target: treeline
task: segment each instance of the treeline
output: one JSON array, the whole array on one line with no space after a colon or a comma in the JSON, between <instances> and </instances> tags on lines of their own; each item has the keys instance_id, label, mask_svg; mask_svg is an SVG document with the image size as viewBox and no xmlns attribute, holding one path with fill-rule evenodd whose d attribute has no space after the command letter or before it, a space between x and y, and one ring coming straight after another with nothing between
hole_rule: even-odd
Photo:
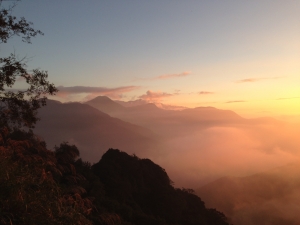
<instances>
[{"instance_id":1,"label":"treeline","mask_svg":"<svg viewBox=\"0 0 300 225\"><path fill-rule=\"evenodd\" d=\"M118 150L110 149L104 154L99 162L93 165L80 159L80 154L76 146L63 143L53 151L47 150L46 143L42 141L31 132L17 130L10 132L5 128L0 131L0 224L6 225L29 224L65 224L79 224L86 225L90 224L113 225L121 224L128 225L194 225L199 224L223 225L228 224L224 215L213 209L207 209L199 197L193 194L193 190L174 188L165 170L148 159L141 159L134 155L132 156Z\"/></svg>"}]
</instances>

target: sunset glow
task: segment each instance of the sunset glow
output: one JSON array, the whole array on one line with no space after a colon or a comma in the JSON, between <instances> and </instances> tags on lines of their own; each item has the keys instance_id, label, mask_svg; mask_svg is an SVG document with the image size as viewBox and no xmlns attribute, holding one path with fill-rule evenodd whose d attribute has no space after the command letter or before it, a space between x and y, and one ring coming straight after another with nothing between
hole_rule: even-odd
<instances>
[{"instance_id":1,"label":"sunset glow","mask_svg":"<svg viewBox=\"0 0 300 225\"><path fill-rule=\"evenodd\" d=\"M119 224L238 225L300 225L300 219L300 32L300 0L250 0L246 1L214 0L148 1L126 0L101 1L15 0L0 0L0 190L0 220L1 224L61 224Z\"/></svg>"},{"instance_id":2,"label":"sunset glow","mask_svg":"<svg viewBox=\"0 0 300 225\"><path fill-rule=\"evenodd\" d=\"M9 47L4 47L4 52L12 51L12 44L20 56L25 52L34 59L30 63L30 67L38 66L48 70L51 78L57 86L64 87L55 99L62 101L85 101L99 95L106 95L114 99L123 101L142 99L152 102L188 107L211 106L223 109L231 109L246 117L267 116L287 116L300 114L300 62L300 38L299 1L294 1L224 2L217 1L184 3L167 1L161 4L143 3L106 3L96 2L88 4L78 2L74 4L31 1L19 3L16 12L35 22L35 27L43 27L43 31L46 35L31 46L25 46L14 39ZM72 87L81 86L81 91L72 92ZM32 8L37 9L37 14L30 13Z\"/></svg>"}]
</instances>

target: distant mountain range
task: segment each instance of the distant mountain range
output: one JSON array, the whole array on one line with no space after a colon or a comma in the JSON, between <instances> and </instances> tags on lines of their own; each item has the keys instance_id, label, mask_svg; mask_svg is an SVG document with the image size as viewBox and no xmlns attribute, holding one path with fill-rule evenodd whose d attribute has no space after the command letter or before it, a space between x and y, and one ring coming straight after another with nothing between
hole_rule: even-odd
<instances>
[{"instance_id":1,"label":"distant mountain range","mask_svg":"<svg viewBox=\"0 0 300 225\"><path fill-rule=\"evenodd\" d=\"M41 119L35 129L35 133L43 137L51 149L54 145L58 145L62 142L66 141L76 145L81 151L83 159L94 163L108 148L117 148L130 153L139 153L144 155L140 152L145 151L149 148L154 148L158 142L157 136L151 130L112 117L86 104L76 103L69 103L63 104L59 102L51 100L47 100L47 106L40 109L38 114Z\"/></svg>"},{"instance_id":2,"label":"distant mountain range","mask_svg":"<svg viewBox=\"0 0 300 225\"><path fill-rule=\"evenodd\" d=\"M85 103L95 108L112 116L131 123L151 129L154 132L162 136L171 137L193 132L194 129L198 129L216 125L225 125L247 123L247 121L232 111L228 110L221 110L211 107L200 107L192 109L174 110L165 110L158 107L154 104L145 102L141 100L138 104L128 104L126 108L124 102L118 101L114 101L105 96L99 96Z\"/></svg>"},{"instance_id":3,"label":"distant mountain range","mask_svg":"<svg viewBox=\"0 0 300 225\"><path fill-rule=\"evenodd\" d=\"M149 150L151 152L162 150L161 141L170 138L180 137L189 135L199 130L215 126L233 126L269 122L265 119L248 120L241 117L232 111L226 110L221 110L211 107L200 107L192 109L176 110L166 110L159 108L154 103L147 103L141 100L136 104L131 104L132 102L125 106L118 103L105 96L99 96L83 104L74 102L72 103L61 103L57 101L49 100L47 106L40 109L39 114L41 120L35 128L35 132L44 138L50 147L57 145L64 141L76 144L81 150L83 158L92 162L100 155L109 148L118 148L129 153L135 153L139 152L141 156Z\"/></svg>"},{"instance_id":4,"label":"distant mountain range","mask_svg":"<svg viewBox=\"0 0 300 225\"><path fill-rule=\"evenodd\" d=\"M266 153L264 157L276 157L274 151L287 152L295 152L300 147L295 140L298 129L292 129L283 122L270 118L245 119L234 112L229 110L222 110L211 107L199 107L191 109L173 110L167 110L141 100L129 102L114 101L105 96L99 96L85 103L62 103L48 99L47 106L39 110L40 121L38 122L34 132L43 138L50 149L65 141L76 145L80 150L82 159L93 163L100 159L102 154L110 148L119 149L130 154L138 154L142 159L146 157L156 161L167 169L171 170L172 179L177 176L182 180L179 173L185 174L189 171L195 172L193 184L207 175L213 178L220 177L214 168L222 168L215 162L210 162L220 157L227 157L226 152L231 153L236 141L241 146L255 146L251 149L240 149L250 155L258 151ZM198 189L197 194L206 202L207 206L224 212L235 224L244 225L279 225L286 224L293 225L300 224L299 204L300 196L300 167L296 164L246 177L223 177ZM200 157L201 166L197 165L198 161L193 158Z\"/></svg>"}]
</instances>

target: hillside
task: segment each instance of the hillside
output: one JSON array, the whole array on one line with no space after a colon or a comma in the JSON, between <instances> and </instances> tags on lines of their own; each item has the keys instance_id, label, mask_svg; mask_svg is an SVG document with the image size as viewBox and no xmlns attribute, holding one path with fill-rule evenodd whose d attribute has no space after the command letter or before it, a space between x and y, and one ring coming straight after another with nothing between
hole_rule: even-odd
<instances>
[{"instance_id":1,"label":"hillside","mask_svg":"<svg viewBox=\"0 0 300 225\"><path fill-rule=\"evenodd\" d=\"M106 96L99 96L89 101L85 102L85 104L92 106L95 108L96 108L102 112L110 114L109 113L119 112L123 112L127 109L125 107L113 101L109 98Z\"/></svg>"},{"instance_id":2,"label":"hillside","mask_svg":"<svg viewBox=\"0 0 300 225\"><path fill-rule=\"evenodd\" d=\"M0 199L0 223L4 225L39 224L67 224L90 225L94 224L109 225L176 225L228 225L223 214L213 209L207 209L202 201L188 189L174 189L165 170L148 159L140 159L136 155L131 156L124 152L112 149L108 150L97 163L92 166L78 158L80 153L76 146L63 143L53 151L46 150L46 145L30 132L15 131L11 133L2 128L0 135L0 186L1 190Z\"/></svg>"},{"instance_id":3,"label":"hillside","mask_svg":"<svg viewBox=\"0 0 300 225\"><path fill-rule=\"evenodd\" d=\"M118 148L131 153L141 153L142 148L144 152L149 148L155 147L158 143L157 136L147 129L112 117L88 105L79 103L67 103L63 104L59 102L49 100L46 106L40 109L38 114L41 119L34 130L36 134L37 134L44 138L50 148L52 148L64 141L66 141L76 145L82 150L82 158L91 162L95 162L108 148Z\"/></svg>"}]
</instances>

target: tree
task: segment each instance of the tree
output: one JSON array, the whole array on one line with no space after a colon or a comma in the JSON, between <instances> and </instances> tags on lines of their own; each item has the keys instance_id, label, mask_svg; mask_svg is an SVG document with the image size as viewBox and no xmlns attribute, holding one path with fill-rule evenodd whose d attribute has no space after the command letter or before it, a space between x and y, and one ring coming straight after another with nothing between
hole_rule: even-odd
<instances>
[{"instance_id":1,"label":"tree","mask_svg":"<svg viewBox=\"0 0 300 225\"><path fill-rule=\"evenodd\" d=\"M48 76L47 71L43 71L36 69L31 73L27 71L26 58L19 60L13 52L10 56L4 57L0 57L0 127L8 127L9 129L22 127L33 128L38 119L37 114L37 110L42 106L46 105L46 95L53 95L58 91L54 85L47 80ZM31 44L31 38L37 35L44 35L40 30L36 30L32 28L33 23L27 21L23 16L19 19L12 15L13 10L16 5L15 3L7 8L2 7L3 0L0 0L0 44L6 44L9 39L14 36L21 36L23 42ZM14 90L13 87L16 81L23 79L27 84L27 89L19 90Z\"/></svg>"}]
</instances>

